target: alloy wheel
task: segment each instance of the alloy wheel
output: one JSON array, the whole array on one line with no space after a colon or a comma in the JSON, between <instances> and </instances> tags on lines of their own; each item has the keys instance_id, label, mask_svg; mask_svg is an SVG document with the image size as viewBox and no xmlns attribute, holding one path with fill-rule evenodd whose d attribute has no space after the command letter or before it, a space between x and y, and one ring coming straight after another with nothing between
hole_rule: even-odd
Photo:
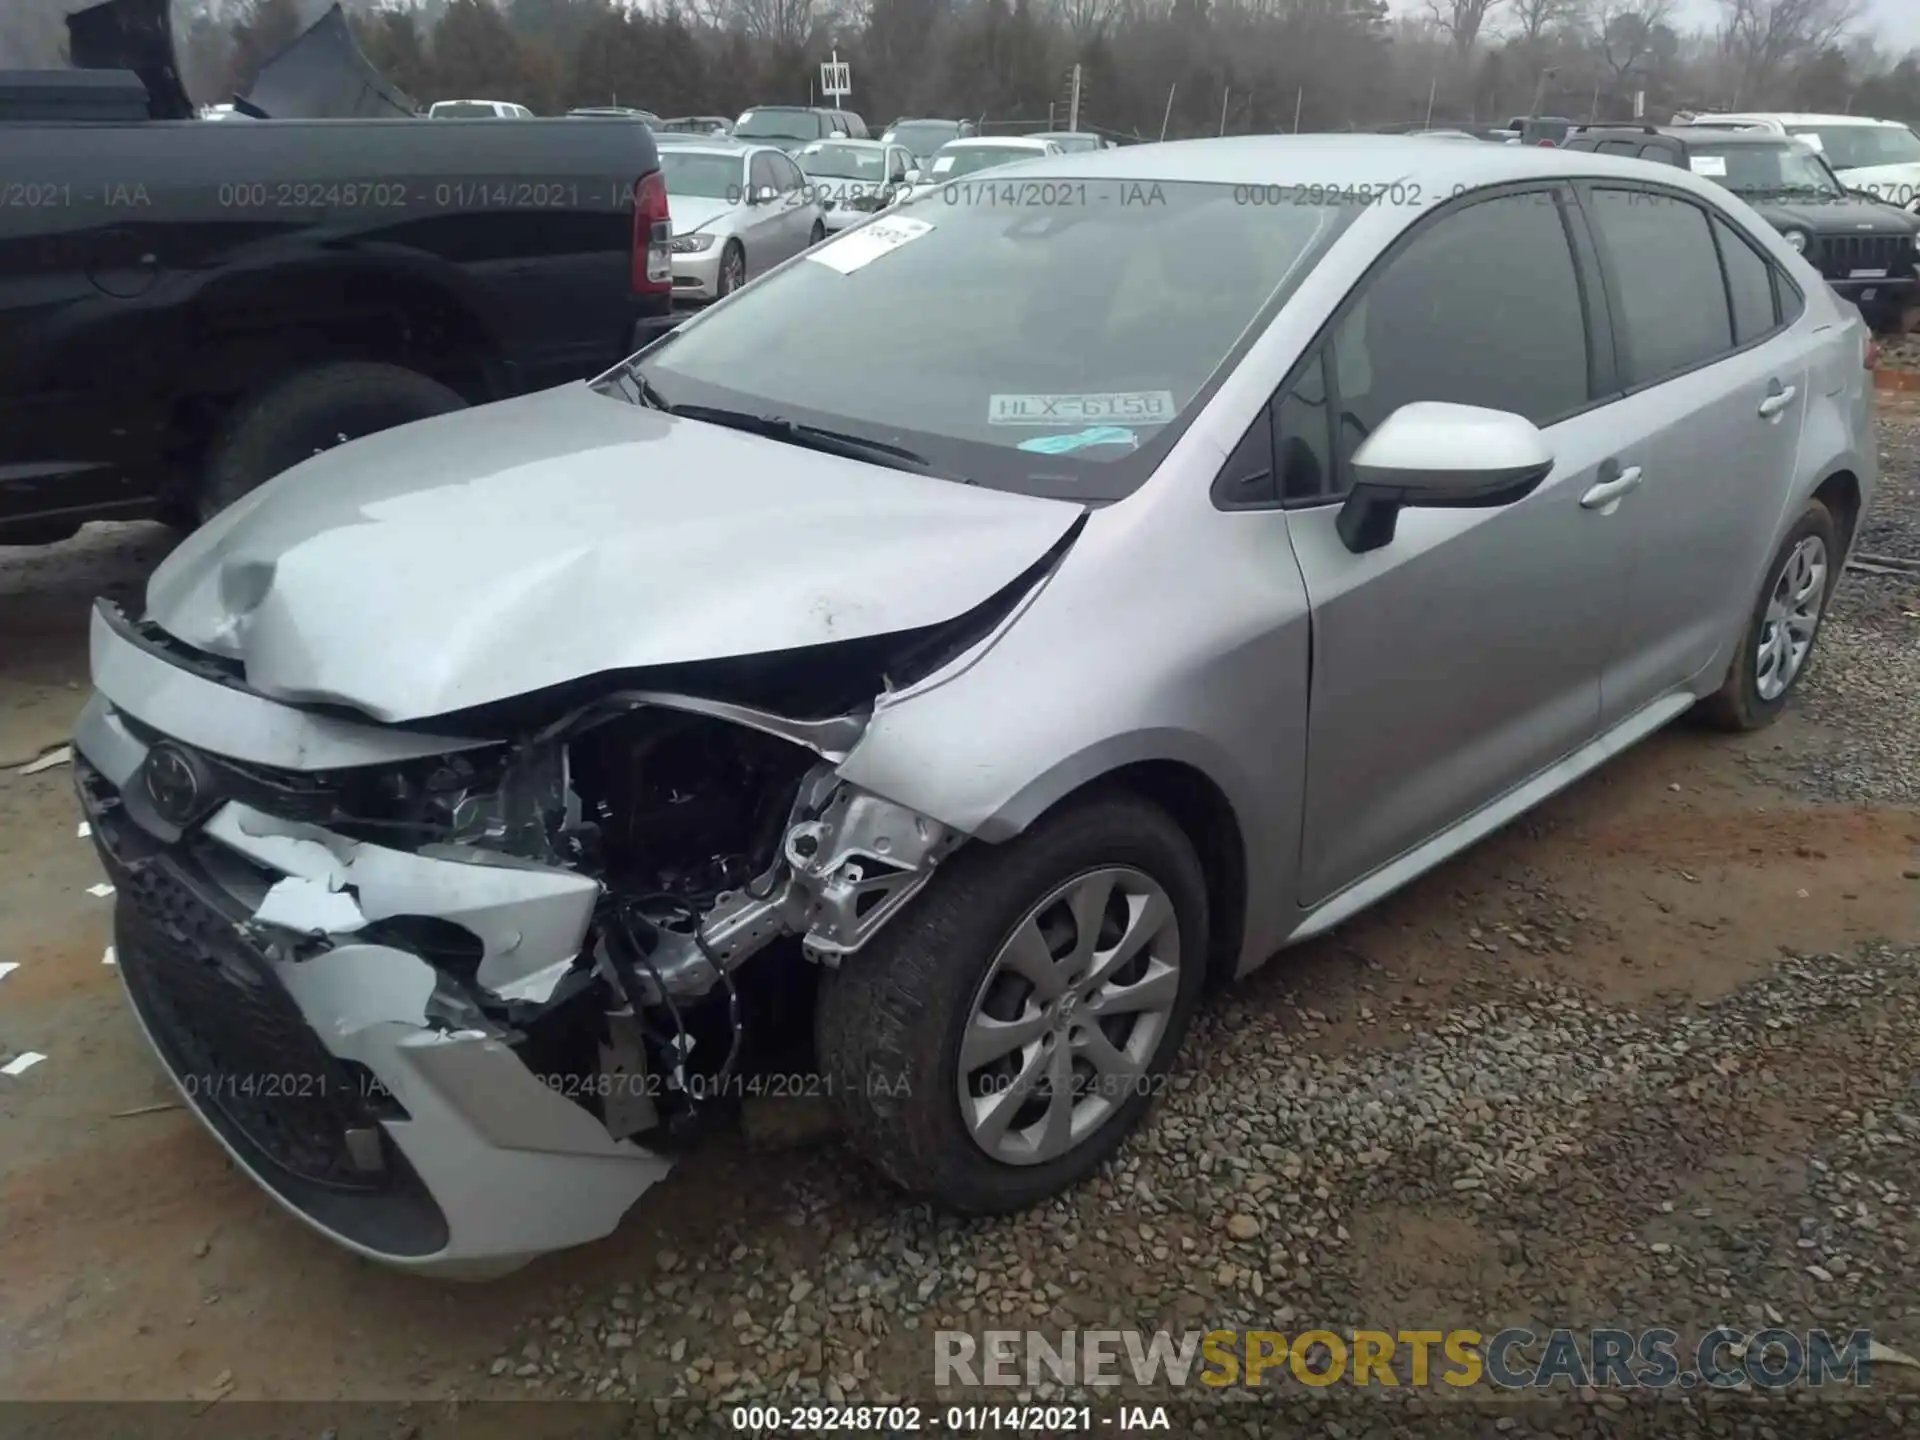
<instances>
[{"instance_id":1,"label":"alloy wheel","mask_svg":"<svg viewBox=\"0 0 1920 1440\"><path fill-rule=\"evenodd\" d=\"M1029 911L1001 946L974 996L961 1042L956 1087L964 1125L977 1145L1002 1163L1028 1166L1056 1159L1087 1140L1148 1084L1150 1067L1180 993L1180 932L1173 906L1163 887L1137 868L1113 867L1083 873L1058 886Z\"/></svg>"},{"instance_id":2,"label":"alloy wheel","mask_svg":"<svg viewBox=\"0 0 1920 1440\"><path fill-rule=\"evenodd\" d=\"M1760 699L1770 702L1784 694L1803 667L1812 646L1826 596L1828 569L1827 547L1819 535L1807 535L1791 550L1769 597L1756 643L1755 683Z\"/></svg>"}]
</instances>

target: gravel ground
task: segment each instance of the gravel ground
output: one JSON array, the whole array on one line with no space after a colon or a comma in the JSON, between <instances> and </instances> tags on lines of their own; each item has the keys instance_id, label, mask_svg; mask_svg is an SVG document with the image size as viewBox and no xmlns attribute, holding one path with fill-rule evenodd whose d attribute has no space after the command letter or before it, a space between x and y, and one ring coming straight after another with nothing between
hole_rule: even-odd
<instances>
[{"instance_id":1,"label":"gravel ground","mask_svg":"<svg viewBox=\"0 0 1920 1440\"><path fill-rule=\"evenodd\" d=\"M431 1435L475 1398L598 1398L627 1434L728 1434L733 1403L761 1399L979 1404L1080 1399L1048 1381L1026 1391L932 1390L933 1331L1034 1328L1577 1328L1870 1328L1882 1343L1920 1355L1920 589L1902 579L1853 574L1842 588L1801 700L1776 729L1733 741L1676 727L1341 931L1284 958L1203 1008L1177 1079L1138 1138L1090 1185L1034 1213L973 1223L902 1205L836 1147L817 1103L754 1107L743 1129L676 1173L610 1240L458 1297L362 1267L301 1233L224 1167L185 1116L99 1120L164 1095L98 965L100 934L77 861L47 862L34 884L74 888L72 915L9 920L7 877L0 873L0 946L79 975L71 990L0 989L0 1055L32 1042L55 1057L0 1094L14 1144L0 1153L0 1395L402 1400L399 1423ZM1885 1435L1920 1417L1920 1388L1893 1366L1862 1396L1566 1393L1553 1399L1310 1390L1290 1380L1267 1393L1127 1392L1168 1407L1176 1435ZM1883 495L1860 544L1875 553L1920 555L1920 409L1883 408ZM0 775L0 859L23 856L71 814L59 780L30 791ZM48 657L30 676L40 715L70 678ZM62 1081L61 1026L104 1073Z\"/></svg>"}]
</instances>

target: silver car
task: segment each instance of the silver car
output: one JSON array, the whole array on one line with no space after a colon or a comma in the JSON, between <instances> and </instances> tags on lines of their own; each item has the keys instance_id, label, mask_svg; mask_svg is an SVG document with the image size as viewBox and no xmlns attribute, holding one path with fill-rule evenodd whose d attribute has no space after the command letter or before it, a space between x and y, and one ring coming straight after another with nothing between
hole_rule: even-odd
<instances>
[{"instance_id":1,"label":"silver car","mask_svg":"<svg viewBox=\"0 0 1920 1440\"><path fill-rule=\"evenodd\" d=\"M905 147L871 140L840 139L814 142L801 148L794 157L808 178L814 197L823 211L827 233L836 233L905 197L908 191L908 176L916 160Z\"/></svg>"},{"instance_id":2,"label":"silver car","mask_svg":"<svg viewBox=\"0 0 1920 1440\"><path fill-rule=\"evenodd\" d=\"M749 146L721 140L681 137L657 147L667 189L673 232L671 243L675 298L697 302L724 297L763 271L777 265L825 237L826 216L804 174L785 152L773 146Z\"/></svg>"},{"instance_id":3,"label":"silver car","mask_svg":"<svg viewBox=\"0 0 1920 1440\"><path fill-rule=\"evenodd\" d=\"M306 1222L363 1254L411 1269L480 1275L605 1233L670 1166L676 1143L765 1070L753 1037L808 1029L852 1143L902 1190L966 1213L1009 1211L1059 1193L1111 1157L1161 1088L1202 994L1366 907L1688 710L1737 730L1768 725L1792 696L1876 478L1865 325L1739 197L1690 173L1570 151L1307 135L1198 141L1048 158L994 170L991 197L912 200L792 260L602 378L389 430L318 455L237 502L168 557L136 616L102 600L92 620L93 694L75 733L77 786L116 895L118 970L155 1051L232 1157Z\"/></svg>"}]
</instances>

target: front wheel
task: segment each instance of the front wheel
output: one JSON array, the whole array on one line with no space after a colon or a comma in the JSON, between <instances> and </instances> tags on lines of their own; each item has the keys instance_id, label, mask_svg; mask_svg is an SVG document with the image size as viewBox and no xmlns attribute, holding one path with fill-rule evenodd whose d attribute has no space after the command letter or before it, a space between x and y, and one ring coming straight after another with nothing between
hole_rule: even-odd
<instances>
[{"instance_id":1,"label":"front wheel","mask_svg":"<svg viewBox=\"0 0 1920 1440\"><path fill-rule=\"evenodd\" d=\"M826 228L823 221L816 219L811 230L808 243L809 248L819 245L826 238Z\"/></svg>"},{"instance_id":2,"label":"front wheel","mask_svg":"<svg viewBox=\"0 0 1920 1440\"><path fill-rule=\"evenodd\" d=\"M1783 541L1768 571L1731 667L1720 689L1701 703L1701 714L1713 725L1731 731L1751 731L1773 723L1810 662L1821 619L1838 577L1842 551L1833 517L1823 502L1812 500Z\"/></svg>"},{"instance_id":3,"label":"front wheel","mask_svg":"<svg viewBox=\"0 0 1920 1440\"><path fill-rule=\"evenodd\" d=\"M736 241L729 241L723 250L720 262L716 287L717 298L724 298L740 288L746 282L746 265L743 247Z\"/></svg>"},{"instance_id":4,"label":"front wheel","mask_svg":"<svg viewBox=\"0 0 1920 1440\"><path fill-rule=\"evenodd\" d=\"M1038 1203L1081 1181L1115 1150L1163 1088L1203 984L1209 919L1201 867L1185 834L1162 809L1142 799L1118 793L1077 803L1008 844L960 850L913 904L825 980L816 1017L820 1059L855 1148L906 1192L964 1213L1002 1213Z\"/></svg>"}]
</instances>

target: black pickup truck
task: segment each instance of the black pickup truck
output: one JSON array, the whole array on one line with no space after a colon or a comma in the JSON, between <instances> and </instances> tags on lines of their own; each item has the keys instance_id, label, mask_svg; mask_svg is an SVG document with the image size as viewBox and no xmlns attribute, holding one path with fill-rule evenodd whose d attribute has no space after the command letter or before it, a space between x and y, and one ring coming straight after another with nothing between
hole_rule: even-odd
<instances>
[{"instance_id":1,"label":"black pickup truck","mask_svg":"<svg viewBox=\"0 0 1920 1440\"><path fill-rule=\"evenodd\" d=\"M0 73L0 545L61 539L87 520L156 517L191 525L316 450L399 423L599 373L672 321L668 199L649 130L620 120L532 120L480 125L415 119L384 94L369 112L402 118L284 119L243 101L222 121L194 119L175 75L164 0L115 0L70 19L76 71ZM282 96L323 93L311 48L277 89ZM336 47L347 33L337 10L329 15ZM350 74L338 89L368 91Z\"/></svg>"}]
</instances>

